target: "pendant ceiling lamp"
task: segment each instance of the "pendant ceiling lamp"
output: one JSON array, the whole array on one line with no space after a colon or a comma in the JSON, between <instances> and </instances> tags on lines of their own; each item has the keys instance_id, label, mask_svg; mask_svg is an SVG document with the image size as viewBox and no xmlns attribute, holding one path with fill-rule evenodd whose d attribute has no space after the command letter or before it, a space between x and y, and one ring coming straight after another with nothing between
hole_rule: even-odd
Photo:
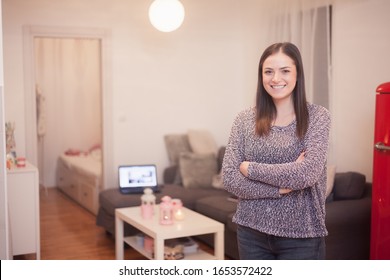
<instances>
[{"instance_id":1,"label":"pendant ceiling lamp","mask_svg":"<svg viewBox=\"0 0 390 280\"><path fill-rule=\"evenodd\" d=\"M149 9L149 18L152 25L158 30L164 32L170 32L175 30L180 27L184 19L185 13L184 8L182 4L179 0L155 0L151 5Z\"/></svg>"}]
</instances>

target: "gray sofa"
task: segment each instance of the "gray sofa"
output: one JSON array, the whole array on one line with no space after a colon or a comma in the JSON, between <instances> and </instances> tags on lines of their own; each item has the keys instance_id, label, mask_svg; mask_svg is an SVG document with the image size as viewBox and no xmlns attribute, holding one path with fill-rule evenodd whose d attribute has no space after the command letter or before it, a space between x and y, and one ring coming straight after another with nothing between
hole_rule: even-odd
<instances>
[{"instance_id":1,"label":"gray sofa","mask_svg":"<svg viewBox=\"0 0 390 280\"><path fill-rule=\"evenodd\" d=\"M364 175L356 172L347 172L345 173L336 173L333 190L326 203L326 225L330 234L326 237L327 252L327 259L369 259L370 232L371 202L371 184L366 182ZM225 254L230 258L239 259L236 238L236 225L231 221L236 208L236 202L232 201L230 194L224 190L212 187L206 188L186 188L181 185L173 183L177 175L177 166L171 166L164 171L164 185L161 190L156 196L158 201L165 195L181 199L184 206L225 224ZM118 189L103 190L99 195L99 202L100 206L96 220L97 225L103 227L106 231L114 236L115 228L115 221L114 216L115 208L136 206L140 204L140 194L126 195L121 194ZM213 247L213 239L211 234L197 237L207 244ZM125 235L136 234L137 230L126 224L125 229ZM220 169L224 152L220 152L218 163Z\"/></svg>"}]
</instances>

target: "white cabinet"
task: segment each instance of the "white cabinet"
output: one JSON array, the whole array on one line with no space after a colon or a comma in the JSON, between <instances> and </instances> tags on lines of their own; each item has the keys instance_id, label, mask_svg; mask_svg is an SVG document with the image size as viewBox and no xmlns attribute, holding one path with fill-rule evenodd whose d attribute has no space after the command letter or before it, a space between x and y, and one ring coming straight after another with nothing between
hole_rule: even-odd
<instances>
[{"instance_id":1,"label":"white cabinet","mask_svg":"<svg viewBox=\"0 0 390 280\"><path fill-rule=\"evenodd\" d=\"M36 253L36 258L40 260L40 237L39 194L39 180L38 169L34 166L27 162L26 167L7 170L7 185L10 229L12 249L13 255L19 255Z\"/></svg>"}]
</instances>

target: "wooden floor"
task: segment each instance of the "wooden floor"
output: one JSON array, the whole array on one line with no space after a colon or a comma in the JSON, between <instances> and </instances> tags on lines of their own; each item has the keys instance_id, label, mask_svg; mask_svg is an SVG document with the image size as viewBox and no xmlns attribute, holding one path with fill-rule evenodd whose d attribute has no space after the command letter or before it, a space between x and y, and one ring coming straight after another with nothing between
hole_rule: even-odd
<instances>
[{"instance_id":1,"label":"wooden floor","mask_svg":"<svg viewBox=\"0 0 390 280\"><path fill-rule=\"evenodd\" d=\"M40 189L40 213L41 259L46 260L111 260L115 259L115 241L113 237L107 234L103 228L96 226L95 221L96 217L91 213L80 206L56 188ZM125 259L135 259L144 260L146 258L130 247L125 247ZM14 259L35 259L35 256L18 256ZM213 250L200 243L202 249L208 251Z\"/></svg>"},{"instance_id":2,"label":"wooden floor","mask_svg":"<svg viewBox=\"0 0 390 280\"><path fill-rule=\"evenodd\" d=\"M46 260L110 260L115 259L115 241L113 237L107 234L103 228L96 226L95 222L96 216L83 208L56 188L48 188L47 190L41 189L40 194L40 219L41 241L41 259ZM146 259L140 254L131 248L125 248L125 259Z\"/></svg>"}]
</instances>

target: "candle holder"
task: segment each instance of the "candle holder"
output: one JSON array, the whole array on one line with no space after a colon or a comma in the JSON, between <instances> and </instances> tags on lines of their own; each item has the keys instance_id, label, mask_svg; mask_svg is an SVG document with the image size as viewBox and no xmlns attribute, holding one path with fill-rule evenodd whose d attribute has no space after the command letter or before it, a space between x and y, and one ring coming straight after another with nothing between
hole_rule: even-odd
<instances>
[{"instance_id":1,"label":"candle holder","mask_svg":"<svg viewBox=\"0 0 390 280\"><path fill-rule=\"evenodd\" d=\"M185 216L183 210L183 205L181 200L179 199L172 199L173 217L174 215L175 220L183 220Z\"/></svg>"},{"instance_id":2,"label":"candle holder","mask_svg":"<svg viewBox=\"0 0 390 280\"><path fill-rule=\"evenodd\" d=\"M161 199L160 208L160 223L164 225L168 225L173 223L173 209L171 201L171 197L167 196L165 196Z\"/></svg>"},{"instance_id":3,"label":"candle holder","mask_svg":"<svg viewBox=\"0 0 390 280\"><path fill-rule=\"evenodd\" d=\"M144 219L150 219L153 217L154 213L155 202L156 198L153 194L153 193L152 189L148 188L146 188L144 189L144 193L141 197L141 214Z\"/></svg>"}]
</instances>

